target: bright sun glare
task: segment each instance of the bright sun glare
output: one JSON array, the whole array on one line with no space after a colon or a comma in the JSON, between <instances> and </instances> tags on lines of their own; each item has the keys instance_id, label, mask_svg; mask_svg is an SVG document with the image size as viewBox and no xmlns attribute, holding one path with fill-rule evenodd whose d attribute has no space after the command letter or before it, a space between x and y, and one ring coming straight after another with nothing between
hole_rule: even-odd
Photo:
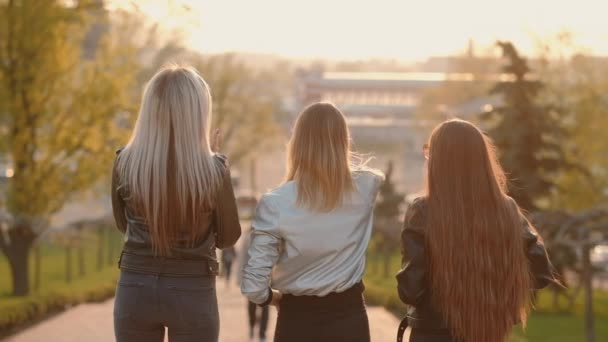
<instances>
[{"instance_id":1,"label":"bright sun glare","mask_svg":"<svg viewBox=\"0 0 608 342\"><path fill-rule=\"evenodd\" d=\"M605 23L605 15L608 11L608 3L602 0L559 1L549 0L526 1L466 0L459 1L429 0L424 1L398 0L351 1L347 0L308 0L304 1L282 0L239 1L235 0L145 0L136 2L150 18L168 27L178 28L185 32L186 42L194 49L209 52L235 51L279 54L287 57L357 59L374 57L417 60L431 56L452 54L464 51L470 38L479 46L490 46L498 39L513 40L525 53L534 53L540 41L554 36L559 32L568 31L572 33L577 44L596 54L608 54L608 27ZM114 4L120 5L126 0L115 0Z\"/></svg>"}]
</instances>

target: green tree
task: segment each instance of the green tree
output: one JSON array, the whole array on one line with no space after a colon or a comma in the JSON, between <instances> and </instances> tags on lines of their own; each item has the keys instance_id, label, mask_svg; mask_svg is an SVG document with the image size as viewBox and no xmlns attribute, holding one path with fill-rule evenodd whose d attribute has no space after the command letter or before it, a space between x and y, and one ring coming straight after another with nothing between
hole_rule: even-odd
<instances>
[{"instance_id":1,"label":"green tree","mask_svg":"<svg viewBox=\"0 0 608 342\"><path fill-rule=\"evenodd\" d=\"M420 95L420 99L416 106L416 116L423 120L431 120L439 123L453 116L469 116L468 107L474 107L467 104L486 97L493 84L492 78L496 75L499 68L499 60L493 57L492 51L484 49L476 53L471 40L466 53L449 58L448 73L460 75L459 77L446 79L440 85L423 90ZM468 111L463 113L463 109Z\"/></svg>"},{"instance_id":2,"label":"green tree","mask_svg":"<svg viewBox=\"0 0 608 342\"><path fill-rule=\"evenodd\" d=\"M5 200L6 210L10 215L7 234L0 235L0 248L9 260L14 295L26 295L29 291L28 254L36 238L46 226L34 224L58 211L73 194L89 187L108 171L113 155L112 150L122 135L117 116L133 108L132 95L134 75L138 68L131 45L115 39L116 28L112 27L101 1L62 1L11 0L0 2L0 110L0 124L4 133L0 153L7 155L15 173L9 181ZM98 39L87 35L96 23ZM97 40L97 44L91 44L87 39Z\"/></svg>"},{"instance_id":3,"label":"green tree","mask_svg":"<svg viewBox=\"0 0 608 342\"><path fill-rule=\"evenodd\" d=\"M600 138L608 129L608 66L608 62L584 54L584 50L573 43L571 35L567 32L559 34L556 40L546 39L541 53L541 66L539 74L546 86L540 97L543 102L557 105L564 114L572 136L565 148L568 159L582 164L586 167L565 170L557 178L558 190L552 197L553 208L577 211L590 208L608 200L608 156L605 152L608 148L608 140Z\"/></svg>"},{"instance_id":4,"label":"green tree","mask_svg":"<svg viewBox=\"0 0 608 342\"><path fill-rule=\"evenodd\" d=\"M376 219L375 226L376 244L378 251L383 255L384 263L384 277L390 276L390 263L391 257L400 244L400 240L395 238L401 228L399 222L399 217L401 213L401 206L405 200L405 194L399 193L396 189L392 179L393 171L393 162L389 161L385 175L385 179L379 190L379 198L374 211Z\"/></svg>"},{"instance_id":5,"label":"green tree","mask_svg":"<svg viewBox=\"0 0 608 342\"><path fill-rule=\"evenodd\" d=\"M193 66L198 69L210 86L213 102L213 127L218 128L222 131L223 139L222 151L228 155L232 163L238 163L255 151L259 150L280 134L280 120L284 114L281 109L279 87L280 81L271 73L257 71L247 65L234 54L220 54L207 56L194 56L193 61Z\"/></svg>"},{"instance_id":6,"label":"green tree","mask_svg":"<svg viewBox=\"0 0 608 342\"><path fill-rule=\"evenodd\" d=\"M489 127L488 131L499 149L501 162L510 178L510 195L526 210L537 209L556 187L555 180L556 175L568 166L562 146L567 140L567 135L562 123L562 114L553 108L539 105L537 97L543 85L540 81L531 79L531 71L525 58L521 57L514 46L509 42L497 42L508 62L503 68L503 73L509 75L512 79L497 83L490 93L502 96L503 104L481 114L481 119Z\"/></svg>"}]
</instances>

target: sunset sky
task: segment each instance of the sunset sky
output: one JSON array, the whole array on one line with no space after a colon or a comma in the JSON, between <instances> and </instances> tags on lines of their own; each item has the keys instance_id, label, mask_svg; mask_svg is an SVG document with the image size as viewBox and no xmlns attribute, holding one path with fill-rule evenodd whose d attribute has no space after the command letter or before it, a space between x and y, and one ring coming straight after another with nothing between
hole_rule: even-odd
<instances>
[{"instance_id":1,"label":"sunset sky","mask_svg":"<svg viewBox=\"0 0 608 342\"><path fill-rule=\"evenodd\" d=\"M377 57L402 59L412 61L435 55L445 55L464 51L470 38L474 39L478 46L488 46L498 39L513 40L521 50L527 53L534 53L538 40L548 38L565 29L573 33L575 42L595 54L608 55L608 1L602 0L563 1L559 0L461 0L457 1L445 0L368 0L364 1L350 0L253 0L142 0L137 2L144 13L167 28L178 28L185 32L187 45L195 49L208 52L240 51L278 54L287 57L354 59ZM178 10L184 4L192 8L189 12ZM114 0L118 4L124 1Z\"/></svg>"}]
</instances>

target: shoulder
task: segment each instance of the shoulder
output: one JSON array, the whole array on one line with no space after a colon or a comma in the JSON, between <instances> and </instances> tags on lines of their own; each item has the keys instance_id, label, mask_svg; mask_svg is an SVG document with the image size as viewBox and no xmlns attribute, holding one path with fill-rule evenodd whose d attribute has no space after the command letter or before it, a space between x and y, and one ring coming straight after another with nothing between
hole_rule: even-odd
<instances>
[{"instance_id":1,"label":"shoulder","mask_svg":"<svg viewBox=\"0 0 608 342\"><path fill-rule=\"evenodd\" d=\"M268 231L277 229L278 224L279 220L280 212L278 205L279 201L278 202L277 194L273 191L271 191L261 196L261 197L257 205L255 217L252 223L253 228L257 230Z\"/></svg>"},{"instance_id":2,"label":"shoulder","mask_svg":"<svg viewBox=\"0 0 608 342\"><path fill-rule=\"evenodd\" d=\"M408 207L408 212L409 210L413 211L418 212L425 210L426 210L427 202L427 198L423 196L415 198Z\"/></svg>"},{"instance_id":3,"label":"shoulder","mask_svg":"<svg viewBox=\"0 0 608 342\"><path fill-rule=\"evenodd\" d=\"M262 196L260 201L265 201L272 205L279 207L282 203L286 203L290 199L295 199L297 195L297 187L295 181L289 181L270 190Z\"/></svg>"},{"instance_id":4,"label":"shoulder","mask_svg":"<svg viewBox=\"0 0 608 342\"><path fill-rule=\"evenodd\" d=\"M230 168L230 164L228 160L228 157L222 154L216 153L212 157L221 173L224 181L225 182L229 181L228 180L232 181L231 176Z\"/></svg>"},{"instance_id":5,"label":"shoulder","mask_svg":"<svg viewBox=\"0 0 608 342\"><path fill-rule=\"evenodd\" d=\"M213 156L217 161L225 165L228 165L228 158L226 155L218 153L215 153Z\"/></svg>"},{"instance_id":6,"label":"shoulder","mask_svg":"<svg viewBox=\"0 0 608 342\"><path fill-rule=\"evenodd\" d=\"M217 153L213 155L213 159L220 165L225 169L229 169L230 165L227 156L222 154Z\"/></svg>"},{"instance_id":7,"label":"shoulder","mask_svg":"<svg viewBox=\"0 0 608 342\"><path fill-rule=\"evenodd\" d=\"M116 164L121 156L121 154L125 149L124 145L123 147L121 147L115 150L115 160L114 158L115 164Z\"/></svg>"},{"instance_id":8,"label":"shoulder","mask_svg":"<svg viewBox=\"0 0 608 342\"><path fill-rule=\"evenodd\" d=\"M504 195L504 199L510 209L515 209L519 211L520 211L519 206L515 200L511 197L507 195Z\"/></svg>"},{"instance_id":9,"label":"shoulder","mask_svg":"<svg viewBox=\"0 0 608 342\"><path fill-rule=\"evenodd\" d=\"M385 175L381 171L367 167L360 167L352 171L352 177L354 182L360 187L362 186L365 189L373 192L378 190L384 181Z\"/></svg>"},{"instance_id":10,"label":"shoulder","mask_svg":"<svg viewBox=\"0 0 608 342\"><path fill-rule=\"evenodd\" d=\"M404 220L404 229L417 231L422 233L424 231L424 227L426 223L427 213L427 201L426 197L419 197L414 199L407 209Z\"/></svg>"},{"instance_id":11,"label":"shoulder","mask_svg":"<svg viewBox=\"0 0 608 342\"><path fill-rule=\"evenodd\" d=\"M118 170L118 164L121 152L124 150L124 147L120 147L122 148L118 148L115 152L115 156L113 166L113 174L117 174Z\"/></svg>"}]
</instances>

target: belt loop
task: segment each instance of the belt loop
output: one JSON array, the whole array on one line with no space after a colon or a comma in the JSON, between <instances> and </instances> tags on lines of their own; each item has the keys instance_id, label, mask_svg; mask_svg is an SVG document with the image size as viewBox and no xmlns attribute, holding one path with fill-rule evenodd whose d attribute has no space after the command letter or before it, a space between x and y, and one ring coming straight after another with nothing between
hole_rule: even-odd
<instances>
[{"instance_id":1,"label":"belt loop","mask_svg":"<svg viewBox=\"0 0 608 342\"><path fill-rule=\"evenodd\" d=\"M117 265L119 269L120 269L122 258L124 253L124 249L123 251L121 251L118 261Z\"/></svg>"},{"instance_id":2,"label":"belt loop","mask_svg":"<svg viewBox=\"0 0 608 342\"><path fill-rule=\"evenodd\" d=\"M207 261L209 273L210 276L217 276L219 273L219 264L217 261L208 259Z\"/></svg>"}]
</instances>

